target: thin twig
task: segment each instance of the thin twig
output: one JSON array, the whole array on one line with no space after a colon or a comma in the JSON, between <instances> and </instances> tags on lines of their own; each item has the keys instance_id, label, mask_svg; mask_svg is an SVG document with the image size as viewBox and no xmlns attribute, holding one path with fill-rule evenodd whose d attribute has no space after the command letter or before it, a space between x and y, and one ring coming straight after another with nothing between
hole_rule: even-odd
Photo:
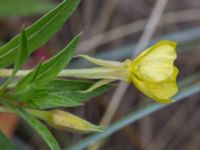
<instances>
[{"instance_id":1,"label":"thin twig","mask_svg":"<svg viewBox=\"0 0 200 150\"><path fill-rule=\"evenodd\" d=\"M131 23L112 29L107 32L101 33L94 36L84 41L79 44L78 53L85 53L95 49L99 46L125 37L133 34L140 31L144 29L146 22L147 24L147 19L142 19L140 20L131 22ZM190 9L188 10L184 10L172 12L164 14L160 21L158 25L160 26L167 25L171 24L184 22L188 21L199 20L200 16L200 10L198 9Z\"/></svg>"},{"instance_id":2,"label":"thin twig","mask_svg":"<svg viewBox=\"0 0 200 150\"><path fill-rule=\"evenodd\" d=\"M106 28L109 22L111 17L114 12L114 11L116 8L119 0L108 0L110 1L105 1L107 2L103 3L102 9L103 8L100 12L101 15L100 16L98 20L98 21L97 25L95 29L96 29L95 33L102 33Z\"/></svg>"},{"instance_id":3,"label":"thin twig","mask_svg":"<svg viewBox=\"0 0 200 150\"><path fill-rule=\"evenodd\" d=\"M84 29L87 34L90 30L89 30L92 23L93 15L95 14L94 10L96 9L96 5L97 5L95 1L87 0L85 0L83 4L83 12L84 20L83 18Z\"/></svg>"}]
</instances>

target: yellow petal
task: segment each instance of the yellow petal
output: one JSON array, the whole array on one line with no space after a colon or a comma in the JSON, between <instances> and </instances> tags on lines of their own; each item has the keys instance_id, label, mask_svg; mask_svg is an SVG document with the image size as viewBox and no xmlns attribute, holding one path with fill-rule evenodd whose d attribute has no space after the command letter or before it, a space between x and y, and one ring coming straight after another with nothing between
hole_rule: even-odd
<instances>
[{"instance_id":1,"label":"yellow petal","mask_svg":"<svg viewBox=\"0 0 200 150\"><path fill-rule=\"evenodd\" d=\"M143 81L137 78L137 76L132 75L132 80L136 87L140 90L147 96L161 103L166 103L173 102L174 100L170 98L173 96L177 93L178 89L176 82L176 78L178 73L178 69L175 67L173 67L173 73L170 77L165 80L158 82L151 82Z\"/></svg>"},{"instance_id":2,"label":"yellow petal","mask_svg":"<svg viewBox=\"0 0 200 150\"><path fill-rule=\"evenodd\" d=\"M173 74L173 63L176 58L176 49L175 51L176 44L175 42L167 41L162 41L149 48L142 53L133 61L132 65L134 74L138 76L141 80L144 80L150 82L158 82L166 79Z\"/></svg>"},{"instance_id":3,"label":"yellow petal","mask_svg":"<svg viewBox=\"0 0 200 150\"><path fill-rule=\"evenodd\" d=\"M171 76L167 79L163 81L156 83L151 83L153 84L149 86L148 84L148 88L150 89L151 93L154 93L154 95L157 95L155 96L161 99L165 99L173 96L177 93L178 89L176 82L176 78L178 73L178 69L174 67L174 71L172 76Z\"/></svg>"}]
</instances>

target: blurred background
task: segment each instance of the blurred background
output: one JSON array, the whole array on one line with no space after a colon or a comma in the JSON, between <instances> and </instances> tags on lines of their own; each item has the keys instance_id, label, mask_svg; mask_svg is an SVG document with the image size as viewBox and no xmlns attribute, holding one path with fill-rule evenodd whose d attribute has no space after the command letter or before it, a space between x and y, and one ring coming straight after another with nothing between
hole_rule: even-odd
<instances>
[{"instance_id":1,"label":"blurred background","mask_svg":"<svg viewBox=\"0 0 200 150\"><path fill-rule=\"evenodd\" d=\"M200 83L200 1L198 0L99 0L82 0L77 10L56 36L55 36L45 45L32 54L27 64L24 68L31 68L37 64L42 58L48 59L60 50L76 35L80 32L84 31L81 41L77 49L77 53L85 53L98 58L122 61L133 56L138 52L162 39L177 41L178 45L177 49L178 57L175 63L179 69L178 81L183 90L182 95L188 92L187 88ZM194 88L187 96L183 97L182 101L178 102L144 117L135 122L130 124L115 132L111 136L107 137L100 149L105 150L173 150L179 149L184 150L199 150L200 144L200 93L194 92ZM103 123L107 125L125 116L136 109L145 109L144 104L151 102L140 92L132 84L127 87L121 84L121 90L117 86L104 94L89 101L83 106L67 110L96 124ZM2 45L20 32L22 25L26 26L30 25L62 0L0 0L0 45ZM47 146L35 132L23 121L12 115L0 114L0 127L12 140L17 146L19 150L48 150ZM50 128L63 149L68 149L68 146L90 135L86 135L75 133L71 133L55 130ZM80 59L73 59L70 68L79 68L90 67L90 64ZM95 150L95 146L91 146L87 149ZM120 92L118 95L118 100L116 100L116 92ZM110 119L107 114L107 113L111 115Z\"/></svg>"}]
</instances>

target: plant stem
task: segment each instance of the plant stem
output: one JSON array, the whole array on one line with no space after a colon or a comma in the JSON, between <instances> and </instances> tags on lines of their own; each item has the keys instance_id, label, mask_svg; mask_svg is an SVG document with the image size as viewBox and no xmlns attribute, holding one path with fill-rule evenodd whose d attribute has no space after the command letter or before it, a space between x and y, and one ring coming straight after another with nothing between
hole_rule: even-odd
<instances>
[{"instance_id":1,"label":"plant stem","mask_svg":"<svg viewBox=\"0 0 200 150\"><path fill-rule=\"evenodd\" d=\"M58 75L58 77L73 77L80 78L97 79L109 79L118 80L129 81L130 74L129 70L124 68L122 69L105 68L101 67L97 67L95 68L77 69L66 69L61 71ZM12 73L12 69L0 69L0 77L8 77ZM18 77L22 77L26 75L32 71L33 70L19 70L16 74L15 76Z\"/></svg>"}]
</instances>

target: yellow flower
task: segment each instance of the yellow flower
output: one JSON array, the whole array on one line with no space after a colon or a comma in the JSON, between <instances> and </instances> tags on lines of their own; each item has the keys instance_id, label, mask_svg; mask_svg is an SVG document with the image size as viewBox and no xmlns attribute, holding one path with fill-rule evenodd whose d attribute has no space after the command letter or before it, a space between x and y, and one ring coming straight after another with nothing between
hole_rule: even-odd
<instances>
[{"instance_id":1,"label":"yellow flower","mask_svg":"<svg viewBox=\"0 0 200 150\"><path fill-rule=\"evenodd\" d=\"M84 92L89 92L103 85L116 80L122 80L126 82L133 82L135 86L147 96L161 103L167 103L175 101L170 98L177 93L178 89L176 82L176 78L178 74L178 70L173 63L177 56L176 53L176 43L171 41L161 41L156 44L142 52L136 59L132 60L128 59L123 62L111 61L93 58L86 55L78 55L91 62L101 67L87 69L80 71L73 71L67 73L73 75L77 77L81 77L93 79L102 79Z\"/></svg>"},{"instance_id":2,"label":"yellow flower","mask_svg":"<svg viewBox=\"0 0 200 150\"><path fill-rule=\"evenodd\" d=\"M136 59L132 61L130 65L129 64L131 71L131 79L132 81L138 89L142 91L145 95L159 102L164 103L172 102L175 100L170 99L171 97L177 93L178 89L176 82L176 78L178 73L178 69L175 67L173 63L177 56L176 55L176 44L175 42L167 41L162 41L149 48L139 55Z\"/></svg>"}]
</instances>

